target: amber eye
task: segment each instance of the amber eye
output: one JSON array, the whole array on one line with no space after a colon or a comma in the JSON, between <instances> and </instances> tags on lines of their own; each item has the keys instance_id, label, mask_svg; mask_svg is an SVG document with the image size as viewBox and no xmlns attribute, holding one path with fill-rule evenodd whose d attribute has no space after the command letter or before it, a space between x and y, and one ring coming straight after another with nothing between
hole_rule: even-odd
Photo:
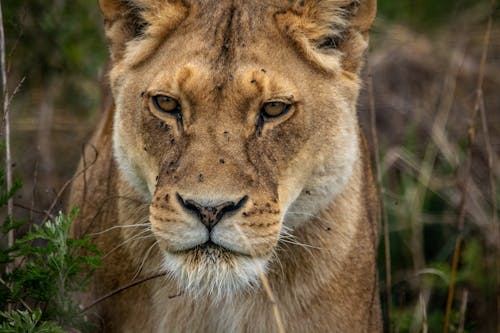
<instances>
[{"instance_id":1,"label":"amber eye","mask_svg":"<svg viewBox=\"0 0 500 333\"><path fill-rule=\"evenodd\" d=\"M280 116L284 114L290 109L291 105L283 102L270 102L264 104L261 111L262 115L268 118L272 118Z\"/></svg>"},{"instance_id":2,"label":"amber eye","mask_svg":"<svg viewBox=\"0 0 500 333\"><path fill-rule=\"evenodd\" d=\"M152 100L153 104L159 111L167 113L180 113L181 109L179 102L175 99L171 97L164 95L157 95L152 97Z\"/></svg>"}]
</instances>

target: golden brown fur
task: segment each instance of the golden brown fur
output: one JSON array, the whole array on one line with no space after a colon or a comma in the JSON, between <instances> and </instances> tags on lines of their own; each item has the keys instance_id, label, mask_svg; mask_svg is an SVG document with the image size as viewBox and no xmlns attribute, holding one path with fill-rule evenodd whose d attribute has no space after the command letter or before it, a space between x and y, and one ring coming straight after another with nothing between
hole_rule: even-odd
<instances>
[{"instance_id":1,"label":"golden brown fur","mask_svg":"<svg viewBox=\"0 0 500 333\"><path fill-rule=\"evenodd\" d=\"M359 89L359 73L367 43L367 33L375 14L376 0L307 0L294 4L287 1L213 0L202 1L100 0L112 57L110 79L114 102L105 115L91 142L98 150L97 161L73 184L71 200L83 209L73 229L75 236L91 233L105 254L103 267L97 272L87 302L133 280L165 271L169 277L155 279L110 298L92 310L105 332L269 332L277 330L270 300L260 285L259 272L266 272L287 332L381 332L375 258L377 243L377 204L367 151L358 126L355 107ZM193 214L193 202L200 206L232 207L214 226L204 227L201 215ZM178 100L179 113L159 112L156 96L168 96ZM263 116L264 107L273 101L288 111L275 118ZM93 159L93 152L88 150L81 168Z\"/></svg>"}]
</instances>

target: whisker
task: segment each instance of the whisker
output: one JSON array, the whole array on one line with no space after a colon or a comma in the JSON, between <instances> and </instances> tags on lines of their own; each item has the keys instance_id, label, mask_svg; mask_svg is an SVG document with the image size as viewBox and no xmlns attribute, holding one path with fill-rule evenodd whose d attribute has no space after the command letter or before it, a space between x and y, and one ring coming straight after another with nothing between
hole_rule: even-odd
<instances>
[{"instance_id":1,"label":"whisker","mask_svg":"<svg viewBox=\"0 0 500 333\"><path fill-rule=\"evenodd\" d=\"M149 229L147 229L132 237L124 241L118 245L116 246L104 255L103 256L102 258L104 259L119 248L128 243L132 241L137 240L151 238L156 237L151 233L150 235L142 236L142 237L140 236L152 230Z\"/></svg>"},{"instance_id":2,"label":"whisker","mask_svg":"<svg viewBox=\"0 0 500 333\"><path fill-rule=\"evenodd\" d=\"M94 233L89 234L89 236L95 236L100 235L112 230L124 228L144 227L147 227L151 225L148 223L143 223L141 224L136 224L126 225L114 226L102 231Z\"/></svg>"},{"instance_id":3,"label":"whisker","mask_svg":"<svg viewBox=\"0 0 500 333\"><path fill-rule=\"evenodd\" d=\"M146 261L150 254L150 253L154 247L154 246L159 245L159 241L157 239L148 249L145 254L142 260L141 264L135 273L133 277L130 282L134 281L137 278L141 271Z\"/></svg>"},{"instance_id":4,"label":"whisker","mask_svg":"<svg viewBox=\"0 0 500 333\"><path fill-rule=\"evenodd\" d=\"M311 249L324 250L324 248L321 248L306 244L300 243L301 242L285 239L280 239L281 242L290 245L294 245L299 246L303 248L312 254L310 251Z\"/></svg>"},{"instance_id":5,"label":"whisker","mask_svg":"<svg viewBox=\"0 0 500 333\"><path fill-rule=\"evenodd\" d=\"M279 241L283 242L284 243L296 245L300 246L306 249L310 249L327 250L327 249L320 247L315 246L308 244L303 243L297 240L297 237L288 231L291 229L283 226L283 228L280 233L280 236Z\"/></svg>"},{"instance_id":6,"label":"whisker","mask_svg":"<svg viewBox=\"0 0 500 333\"><path fill-rule=\"evenodd\" d=\"M283 280L285 277L284 268L282 264L281 260L278 253L277 252L275 247L272 251L270 262L275 262L279 266L281 274L280 275Z\"/></svg>"}]
</instances>

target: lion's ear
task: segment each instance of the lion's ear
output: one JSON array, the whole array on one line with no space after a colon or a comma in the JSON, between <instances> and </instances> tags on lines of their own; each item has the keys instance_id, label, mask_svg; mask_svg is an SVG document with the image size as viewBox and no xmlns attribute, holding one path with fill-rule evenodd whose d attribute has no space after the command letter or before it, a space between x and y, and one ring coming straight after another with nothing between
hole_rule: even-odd
<instances>
[{"instance_id":1,"label":"lion's ear","mask_svg":"<svg viewBox=\"0 0 500 333\"><path fill-rule=\"evenodd\" d=\"M99 0L99 4L103 15L106 35L110 43L112 61L123 58L126 51L126 47L128 42L136 40L154 39L158 41L176 27L185 17L187 13L187 8L181 0L167 0L163 1L147 0Z\"/></svg>"},{"instance_id":2,"label":"lion's ear","mask_svg":"<svg viewBox=\"0 0 500 333\"><path fill-rule=\"evenodd\" d=\"M142 9L139 4L131 1L115 0L99 0L99 4L104 18L104 24L106 36L110 44L111 56L113 61L123 57L123 55L126 43L131 40L138 37L143 33L146 23L141 14Z\"/></svg>"},{"instance_id":3,"label":"lion's ear","mask_svg":"<svg viewBox=\"0 0 500 333\"><path fill-rule=\"evenodd\" d=\"M354 28L363 33L367 32L370 28L376 16L377 0L295 0L293 7L295 11L299 13L303 18L316 24L318 29L329 29L342 28L342 26L349 25Z\"/></svg>"},{"instance_id":4,"label":"lion's ear","mask_svg":"<svg viewBox=\"0 0 500 333\"><path fill-rule=\"evenodd\" d=\"M358 3L356 11L353 16L352 21L352 25L355 27L366 37L375 19L377 10L377 0L357 0Z\"/></svg>"},{"instance_id":5,"label":"lion's ear","mask_svg":"<svg viewBox=\"0 0 500 333\"><path fill-rule=\"evenodd\" d=\"M335 71L341 68L351 72L358 72L361 66L363 54L367 46L368 38L368 33L375 18L377 4L376 0L295 0L289 10L277 16L278 21L287 33L293 38L304 53L310 60L328 71Z\"/></svg>"}]
</instances>

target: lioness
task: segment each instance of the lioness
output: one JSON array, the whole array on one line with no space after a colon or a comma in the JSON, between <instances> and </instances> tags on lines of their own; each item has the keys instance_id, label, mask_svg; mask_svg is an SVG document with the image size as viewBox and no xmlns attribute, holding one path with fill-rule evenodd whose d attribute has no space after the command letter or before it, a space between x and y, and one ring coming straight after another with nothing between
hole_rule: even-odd
<instances>
[{"instance_id":1,"label":"lioness","mask_svg":"<svg viewBox=\"0 0 500 333\"><path fill-rule=\"evenodd\" d=\"M104 254L104 264L95 276L87 302L136 280L162 272L166 275L135 286L107 299L88 312L98 318L104 332L272 332L280 329L280 318L285 332L380 332L381 326L375 259L377 244L377 204L368 155L357 121L356 103L360 87L359 76L370 27L375 16L377 0L305 0L301 1L241 0L99 0L111 49L110 82L114 104L105 113L91 141L99 155L93 165L94 152L89 148L79 168L84 171L73 185L70 202L82 208L73 230L74 236L92 235Z\"/></svg>"}]
</instances>

